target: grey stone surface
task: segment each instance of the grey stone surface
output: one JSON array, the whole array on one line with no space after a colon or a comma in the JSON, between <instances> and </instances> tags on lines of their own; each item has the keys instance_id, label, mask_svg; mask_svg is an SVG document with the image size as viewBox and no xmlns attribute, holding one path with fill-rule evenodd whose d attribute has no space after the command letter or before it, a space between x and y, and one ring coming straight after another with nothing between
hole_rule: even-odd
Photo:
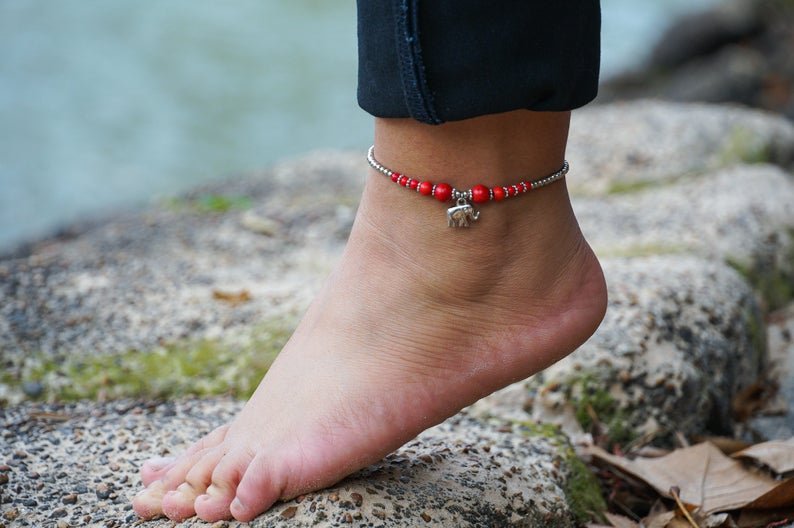
<instances>
[{"instance_id":1,"label":"grey stone surface","mask_svg":"<svg viewBox=\"0 0 794 528\"><path fill-rule=\"evenodd\" d=\"M576 198L574 207L587 238L599 256L640 256L652 254L692 254L729 263L738 269L760 288L772 304L785 302L786 285L794 284L794 177L776 166L762 165L741 165L720 169L673 185L599 198Z\"/></svg>"},{"instance_id":2,"label":"grey stone surface","mask_svg":"<svg viewBox=\"0 0 794 528\"><path fill-rule=\"evenodd\" d=\"M562 402L572 404L582 416L589 411L581 406L589 405L610 428L610 433L620 438L623 429L660 438L677 431L687 435L708 431L731 434L731 401L737 392L758 379L764 359L762 318L751 289L736 272L723 264L690 257L674 256L608 260L603 263L610 288L610 305L603 325L590 340L572 355L538 375L530 384L537 391L534 406L555 406Z\"/></svg>"},{"instance_id":3,"label":"grey stone surface","mask_svg":"<svg viewBox=\"0 0 794 528\"><path fill-rule=\"evenodd\" d=\"M764 161L788 167L794 163L794 124L774 115L725 105L683 104L645 100L590 107L573 113L570 139L567 153L571 166L568 184L573 194L599 196L649 186L669 185L681 179L690 179L711 170L745 162L753 163Z\"/></svg>"},{"instance_id":4,"label":"grey stone surface","mask_svg":"<svg viewBox=\"0 0 794 528\"><path fill-rule=\"evenodd\" d=\"M0 367L9 376L22 379L45 363L66 363L89 356L122 354L131 350L149 350L182 340L222 339L237 349L246 347L263 325L290 330L296 316L302 313L341 251L350 228L367 169L359 154L319 152L295 162L285 163L252 178L201 188L175 201L102 223L73 238L48 240L33 244L24 254L0 260ZM255 207L221 212L207 211L202 202L211 197L247 198ZM0 376L0 400L20 401L20 391L10 391ZM246 292L247 302L232 303L217 299L217 293L235 294ZM269 232L262 233L262 225L269 225ZM312 191L323 186L325 193Z\"/></svg>"},{"instance_id":5,"label":"grey stone surface","mask_svg":"<svg viewBox=\"0 0 794 528\"><path fill-rule=\"evenodd\" d=\"M522 428L481 422L461 414L429 430L382 461L346 479L330 489L276 505L249 525L254 527L413 526L493 527L498 526L575 526L575 518L565 498L572 472L569 463L572 450L562 437L541 435ZM147 404L125 401L99 405L86 403L64 406L27 405L1 410L0 475L6 475L9 481L0 484L0 521L10 526L55 526L59 520L73 526L128 526L137 522L129 502L139 488L137 469L147 457L165 453L163 445L178 450L225 421L242 405L226 398ZM147 527L174 526L169 520L146 522ZM179 526L211 526L193 518ZM224 526L246 526L232 521Z\"/></svg>"}]
</instances>

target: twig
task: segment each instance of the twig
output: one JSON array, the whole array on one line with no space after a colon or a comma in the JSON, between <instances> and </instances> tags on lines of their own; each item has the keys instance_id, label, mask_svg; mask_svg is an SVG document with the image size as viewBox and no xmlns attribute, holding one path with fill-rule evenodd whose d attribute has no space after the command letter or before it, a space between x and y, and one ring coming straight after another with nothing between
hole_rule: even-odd
<instances>
[{"instance_id":1,"label":"twig","mask_svg":"<svg viewBox=\"0 0 794 528\"><path fill-rule=\"evenodd\" d=\"M700 528L694 519L693 519L681 500L679 495L680 489L675 486L670 488L670 493L673 497L677 505L687 520L693 528Z\"/></svg>"}]
</instances>

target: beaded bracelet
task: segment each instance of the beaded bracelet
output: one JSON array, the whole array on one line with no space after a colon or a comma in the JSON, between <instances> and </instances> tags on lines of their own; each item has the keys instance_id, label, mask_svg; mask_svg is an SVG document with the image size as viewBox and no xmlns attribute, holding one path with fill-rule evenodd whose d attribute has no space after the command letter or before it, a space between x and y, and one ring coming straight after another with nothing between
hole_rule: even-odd
<instances>
[{"instance_id":1,"label":"beaded bracelet","mask_svg":"<svg viewBox=\"0 0 794 528\"><path fill-rule=\"evenodd\" d=\"M483 203L490 201L500 201L509 197L513 197L550 184L564 177L570 168L567 160L559 170L545 177L530 181L521 181L513 185L489 187L480 184L461 192L445 182L435 184L429 181L421 181L391 170L384 166L374 158L374 145L368 149L367 160L370 166L388 177L397 184L426 196L430 196L441 202L456 200L456 205L447 209L448 227L467 227L479 218L480 213L468 202Z\"/></svg>"}]
</instances>

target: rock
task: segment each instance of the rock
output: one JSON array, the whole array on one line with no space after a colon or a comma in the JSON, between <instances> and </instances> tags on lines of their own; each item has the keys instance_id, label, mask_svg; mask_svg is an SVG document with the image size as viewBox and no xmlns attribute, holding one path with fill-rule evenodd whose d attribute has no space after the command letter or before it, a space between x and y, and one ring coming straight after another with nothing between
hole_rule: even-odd
<instances>
[{"instance_id":1,"label":"rock","mask_svg":"<svg viewBox=\"0 0 794 528\"><path fill-rule=\"evenodd\" d=\"M659 40L652 52L649 61L655 68L670 68L679 66L697 57L714 52L726 46L754 36L763 30L763 22L756 3L743 0L732 0L727 2L722 2L712 8L696 13L687 15L671 25Z\"/></svg>"},{"instance_id":2,"label":"rock","mask_svg":"<svg viewBox=\"0 0 794 528\"><path fill-rule=\"evenodd\" d=\"M794 230L794 178L777 167L766 165L740 165L703 174L699 177L668 184L652 186L597 199L578 198L574 200L574 207L587 238L600 257L619 256L641 256L649 254L691 254L728 263L739 271L759 289L771 307L782 306L794 293Z\"/></svg>"},{"instance_id":3,"label":"rock","mask_svg":"<svg viewBox=\"0 0 794 528\"><path fill-rule=\"evenodd\" d=\"M794 57L786 46L781 46L780 42L790 42L794 36L794 5L783 0L733 0L716 3L703 12L685 15L673 23L667 32L661 36L648 60L638 68L615 76L602 82L597 100L602 102L651 97L677 101L732 102L772 111L794 120L794 98L791 93L794 82Z\"/></svg>"},{"instance_id":4,"label":"rock","mask_svg":"<svg viewBox=\"0 0 794 528\"><path fill-rule=\"evenodd\" d=\"M734 107L698 104L684 104L655 101L636 101L609 105L589 107L573 113L568 154L572 170L566 179L572 193L581 196L606 196L696 179L715 170L738 164L763 162L794 168L794 124L769 114Z\"/></svg>"},{"instance_id":5,"label":"rock","mask_svg":"<svg viewBox=\"0 0 794 528\"><path fill-rule=\"evenodd\" d=\"M78 499L78 495L71 493L73 494L68 494L62 497L62 503L67 504L76 504Z\"/></svg>"},{"instance_id":6,"label":"rock","mask_svg":"<svg viewBox=\"0 0 794 528\"><path fill-rule=\"evenodd\" d=\"M98 499L108 499L112 492L111 489L105 482L99 484L96 488L95 492Z\"/></svg>"},{"instance_id":7,"label":"rock","mask_svg":"<svg viewBox=\"0 0 794 528\"><path fill-rule=\"evenodd\" d=\"M27 381L22 384L22 389L26 396L33 398L37 398L43 394L44 390L43 384L37 381Z\"/></svg>"},{"instance_id":8,"label":"rock","mask_svg":"<svg viewBox=\"0 0 794 528\"><path fill-rule=\"evenodd\" d=\"M250 524L254 527L331 525L340 522L357 525L406 526L428 523L459 527L492 526L575 526L578 514L582 520L587 510L601 507L598 486L576 456L564 436L547 428L516 424L505 433L501 422L490 423L474 419L463 413L425 432L382 461L359 472L330 488L279 504ZM113 484L122 501L105 501L111 488L105 481L95 486L97 494L86 494L78 501L83 513L100 508L106 520L126 519L128 503L140 485L134 469L157 452L121 448L126 444L148 443L178 449L224 421L241 408L241 403L227 399L175 401L147 407L147 414L121 413L116 405L85 402L66 406L31 404L0 410L0 424L15 432L10 448L25 444L31 453L48 453L51 460L68 460L70 471L59 481L45 481L41 491L23 473L16 486L11 498L37 497L40 505L15 512L31 525L49 525L52 511L72 526L84 525L76 501L61 499L63 490L104 478L106 468L96 463L97 453L105 449L121 462L119 471L131 474L128 484ZM91 432L92 442L74 442L77 431ZM172 526L170 520L151 521L147 526ZM207 526L193 518L179 526ZM38 416L60 416L68 418L51 422ZM55 449L47 439L61 440ZM127 401L123 407L136 405Z\"/></svg>"}]
</instances>

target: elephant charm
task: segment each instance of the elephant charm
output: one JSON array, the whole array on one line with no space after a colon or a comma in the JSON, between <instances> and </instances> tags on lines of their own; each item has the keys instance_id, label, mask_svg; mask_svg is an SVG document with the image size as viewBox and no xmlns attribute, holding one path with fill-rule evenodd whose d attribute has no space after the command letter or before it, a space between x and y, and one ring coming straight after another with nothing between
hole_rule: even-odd
<instances>
[{"instance_id":1,"label":"elephant charm","mask_svg":"<svg viewBox=\"0 0 794 528\"><path fill-rule=\"evenodd\" d=\"M479 218L479 211L476 211L472 205L467 202L465 198L459 197L455 206L448 208L447 211L448 227L467 227Z\"/></svg>"}]
</instances>

